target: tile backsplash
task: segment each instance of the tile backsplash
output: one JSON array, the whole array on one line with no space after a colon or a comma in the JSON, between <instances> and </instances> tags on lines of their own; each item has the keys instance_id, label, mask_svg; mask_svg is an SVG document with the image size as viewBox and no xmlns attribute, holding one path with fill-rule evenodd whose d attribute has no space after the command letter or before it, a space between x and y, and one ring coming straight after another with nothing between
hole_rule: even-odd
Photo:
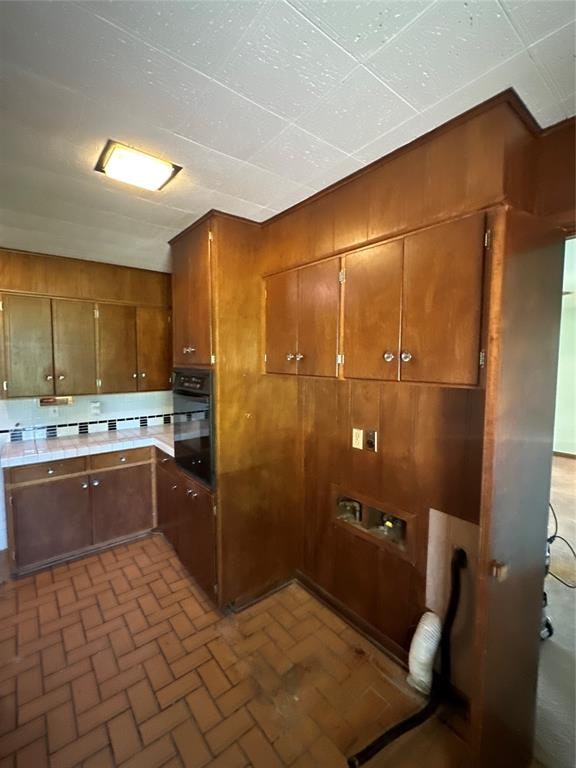
<instances>
[{"instance_id":1,"label":"tile backsplash","mask_svg":"<svg viewBox=\"0 0 576 768\"><path fill-rule=\"evenodd\" d=\"M0 444L10 440L41 439L82 434L166 423L169 423L172 410L172 393L168 391L100 395L74 396L71 404L63 406L39 406L39 398L24 398L0 400Z\"/></svg>"}]
</instances>

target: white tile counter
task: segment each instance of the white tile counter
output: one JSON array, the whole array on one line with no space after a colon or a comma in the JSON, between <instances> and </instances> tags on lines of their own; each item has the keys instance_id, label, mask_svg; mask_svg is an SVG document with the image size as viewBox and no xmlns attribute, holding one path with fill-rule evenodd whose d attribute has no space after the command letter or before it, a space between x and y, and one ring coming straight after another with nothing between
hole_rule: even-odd
<instances>
[{"instance_id":1,"label":"white tile counter","mask_svg":"<svg viewBox=\"0 0 576 768\"><path fill-rule=\"evenodd\" d=\"M163 425L113 431L101 432L71 437L61 437L39 440L34 439L4 444L0 452L0 467L5 468L89 455L149 446L154 446L170 455L174 455L173 440L173 426Z\"/></svg>"}]
</instances>

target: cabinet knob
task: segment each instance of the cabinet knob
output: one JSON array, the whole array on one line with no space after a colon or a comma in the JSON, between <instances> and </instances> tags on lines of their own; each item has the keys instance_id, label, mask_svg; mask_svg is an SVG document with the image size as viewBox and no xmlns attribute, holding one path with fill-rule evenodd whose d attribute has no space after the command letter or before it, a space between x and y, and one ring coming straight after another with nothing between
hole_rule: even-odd
<instances>
[{"instance_id":1,"label":"cabinet knob","mask_svg":"<svg viewBox=\"0 0 576 768\"><path fill-rule=\"evenodd\" d=\"M296 356L292 353L287 353L286 356L286 360L289 361L293 360L295 357Z\"/></svg>"},{"instance_id":2,"label":"cabinet knob","mask_svg":"<svg viewBox=\"0 0 576 768\"><path fill-rule=\"evenodd\" d=\"M87 489L89 488L89 484L87 482L83 482L81 485L82 489Z\"/></svg>"},{"instance_id":3,"label":"cabinet knob","mask_svg":"<svg viewBox=\"0 0 576 768\"><path fill-rule=\"evenodd\" d=\"M92 486L94 487L98 487L100 485L100 481L98 480L93 480L92 482Z\"/></svg>"},{"instance_id":4,"label":"cabinet knob","mask_svg":"<svg viewBox=\"0 0 576 768\"><path fill-rule=\"evenodd\" d=\"M176 490L178 487L177 483L176 485L175 483L173 486L172 484L171 490Z\"/></svg>"},{"instance_id":5,"label":"cabinet knob","mask_svg":"<svg viewBox=\"0 0 576 768\"><path fill-rule=\"evenodd\" d=\"M51 381L53 380L53 376L51 375L46 375L45 378L46 381Z\"/></svg>"},{"instance_id":6,"label":"cabinet knob","mask_svg":"<svg viewBox=\"0 0 576 768\"><path fill-rule=\"evenodd\" d=\"M407 351L403 351L401 354L401 358L402 362L408 362L412 359L412 355L411 353Z\"/></svg>"},{"instance_id":7,"label":"cabinet knob","mask_svg":"<svg viewBox=\"0 0 576 768\"><path fill-rule=\"evenodd\" d=\"M55 472L55 470L51 468L50 467L47 471L48 476L49 475L53 475Z\"/></svg>"},{"instance_id":8,"label":"cabinet knob","mask_svg":"<svg viewBox=\"0 0 576 768\"><path fill-rule=\"evenodd\" d=\"M63 381L65 379L65 375L61 374L57 376L59 381Z\"/></svg>"},{"instance_id":9,"label":"cabinet knob","mask_svg":"<svg viewBox=\"0 0 576 768\"><path fill-rule=\"evenodd\" d=\"M185 346L187 347L183 347L183 354L189 354L194 353L196 352L196 348L192 346Z\"/></svg>"},{"instance_id":10,"label":"cabinet knob","mask_svg":"<svg viewBox=\"0 0 576 768\"><path fill-rule=\"evenodd\" d=\"M295 357L296 361L299 361L303 359L304 358L304 354L298 353L296 353Z\"/></svg>"},{"instance_id":11,"label":"cabinet knob","mask_svg":"<svg viewBox=\"0 0 576 768\"><path fill-rule=\"evenodd\" d=\"M165 457L161 459L161 463L166 463L170 461L170 459L169 457Z\"/></svg>"},{"instance_id":12,"label":"cabinet knob","mask_svg":"<svg viewBox=\"0 0 576 768\"><path fill-rule=\"evenodd\" d=\"M198 493L190 489L187 489L186 493L188 497L195 498L198 496Z\"/></svg>"},{"instance_id":13,"label":"cabinet knob","mask_svg":"<svg viewBox=\"0 0 576 768\"><path fill-rule=\"evenodd\" d=\"M391 351L387 351L383 353L383 358L385 362L389 362L393 361L395 357L394 353L390 352Z\"/></svg>"},{"instance_id":14,"label":"cabinet knob","mask_svg":"<svg viewBox=\"0 0 576 768\"><path fill-rule=\"evenodd\" d=\"M125 463L127 460L126 456L122 456L121 455L120 460L121 463Z\"/></svg>"},{"instance_id":15,"label":"cabinet knob","mask_svg":"<svg viewBox=\"0 0 576 768\"><path fill-rule=\"evenodd\" d=\"M133 373L132 376L133 379L136 379L138 375L137 373Z\"/></svg>"},{"instance_id":16,"label":"cabinet knob","mask_svg":"<svg viewBox=\"0 0 576 768\"><path fill-rule=\"evenodd\" d=\"M141 378L146 378L146 373L144 372L141 373Z\"/></svg>"}]
</instances>

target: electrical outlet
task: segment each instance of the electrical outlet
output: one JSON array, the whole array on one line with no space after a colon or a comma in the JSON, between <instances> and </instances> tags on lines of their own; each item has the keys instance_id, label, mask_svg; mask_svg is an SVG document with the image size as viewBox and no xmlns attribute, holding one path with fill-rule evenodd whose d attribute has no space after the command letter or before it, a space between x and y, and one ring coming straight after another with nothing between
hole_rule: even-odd
<instances>
[{"instance_id":1,"label":"electrical outlet","mask_svg":"<svg viewBox=\"0 0 576 768\"><path fill-rule=\"evenodd\" d=\"M363 441L364 433L362 429L353 428L352 433L352 447L361 450L363 449Z\"/></svg>"},{"instance_id":2,"label":"electrical outlet","mask_svg":"<svg viewBox=\"0 0 576 768\"><path fill-rule=\"evenodd\" d=\"M365 437L365 441L364 446L365 450L373 452L377 452L378 446L378 434L376 430L366 430Z\"/></svg>"}]
</instances>

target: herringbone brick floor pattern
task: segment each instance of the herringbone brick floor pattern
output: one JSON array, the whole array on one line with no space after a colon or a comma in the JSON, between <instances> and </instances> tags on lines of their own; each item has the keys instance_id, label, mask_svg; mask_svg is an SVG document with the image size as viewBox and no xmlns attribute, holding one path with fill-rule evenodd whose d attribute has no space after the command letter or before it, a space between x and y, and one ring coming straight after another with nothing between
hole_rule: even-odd
<instances>
[{"instance_id":1,"label":"herringbone brick floor pattern","mask_svg":"<svg viewBox=\"0 0 576 768\"><path fill-rule=\"evenodd\" d=\"M185 571L163 536L152 537L0 586L0 768L104 768L112 765L127 768L223 768L344 767L345 757L385 727L417 708L421 702L403 686L403 673L382 654L300 586L292 584L237 615L224 616L216 612Z\"/></svg>"}]
</instances>

